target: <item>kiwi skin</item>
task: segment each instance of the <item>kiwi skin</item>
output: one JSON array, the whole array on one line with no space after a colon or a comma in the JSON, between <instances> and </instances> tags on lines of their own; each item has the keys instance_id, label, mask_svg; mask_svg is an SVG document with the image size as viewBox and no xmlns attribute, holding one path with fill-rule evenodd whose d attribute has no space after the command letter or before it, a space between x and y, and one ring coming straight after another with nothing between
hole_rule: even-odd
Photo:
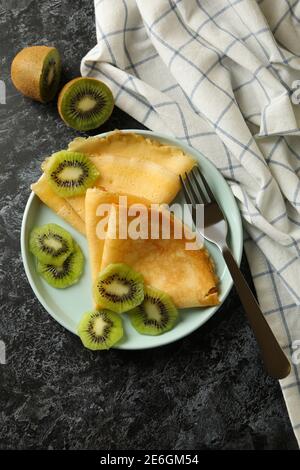
<instances>
[{"instance_id":1,"label":"kiwi skin","mask_svg":"<svg viewBox=\"0 0 300 470\"><path fill-rule=\"evenodd\" d=\"M68 126L80 131L86 131L95 129L99 127L107 121L111 115L114 107L114 99L111 91L108 86L99 80L91 77L77 77L68 82L62 89L59 94L58 99L57 105L59 114L61 118ZM74 85L81 81L89 81L92 83L101 83L103 87L106 91L107 95L111 104L111 107L103 118L98 120L93 126L84 126L80 125L70 124L66 118L64 112L64 104L63 102L65 97L70 90Z\"/></svg>"},{"instance_id":2,"label":"kiwi skin","mask_svg":"<svg viewBox=\"0 0 300 470\"><path fill-rule=\"evenodd\" d=\"M13 60L11 67L11 75L12 81L17 90L21 92L23 95L40 102L45 103L52 100L58 90L54 90L54 93L48 97L42 94L41 78L45 61L50 53L54 53L59 60L58 65L60 69L60 61L59 54L56 48L47 46L31 46L23 49L17 54Z\"/></svg>"}]
</instances>

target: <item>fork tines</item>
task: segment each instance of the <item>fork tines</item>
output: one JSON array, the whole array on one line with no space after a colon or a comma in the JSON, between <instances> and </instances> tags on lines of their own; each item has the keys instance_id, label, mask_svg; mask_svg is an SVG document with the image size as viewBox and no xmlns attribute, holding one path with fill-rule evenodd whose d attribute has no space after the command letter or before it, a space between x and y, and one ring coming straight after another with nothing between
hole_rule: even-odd
<instances>
[{"instance_id":1,"label":"fork tines","mask_svg":"<svg viewBox=\"0 0 300 470\"><path fill-rule=\"evenodd\" d=\"M186 199L188 203L195 205L201 203L205 203L214 202L215 198L206 180L200 171L199 166L195 165L189 174L185 172L185 180L180 176L181 185Z\"/></svg>"}]
</instances>

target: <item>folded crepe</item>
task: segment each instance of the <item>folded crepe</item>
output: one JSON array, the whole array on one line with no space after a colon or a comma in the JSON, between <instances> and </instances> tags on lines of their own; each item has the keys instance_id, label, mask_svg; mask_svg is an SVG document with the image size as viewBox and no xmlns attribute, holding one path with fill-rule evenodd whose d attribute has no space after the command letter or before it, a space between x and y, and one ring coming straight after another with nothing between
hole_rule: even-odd
<instances>
[{"instance_id":1,"label":"folded crepe","mask_svg":"<svg viewBox=\"0 0 300 470\"><path fill-rule=\"evenodd\" d=\"M143 238L135 239L130 238L122 239L115 235L119 233L120 226L119 222L120 206L114 203L118 200L118 195L101 194L95 190L88 190L86 200L86 228L92 272L93 283L101 269L112 263L126 263L144 276L146 284L150 285L166 292L172 297L176 306L180 308L215 305L219 303L217 286L218 280L214 270L214 265L206 249L202 247L195 250L187 250L187 243L191 243L191 232L184 234L183 224L164 210L159 211L159 217L153 217L154 209L147 207L148 224L146 238L144 232ZM163 220L167 217L170 221L171 231L170 239L163 239L161 227ZM99 239L97 233L97 224L102 221L105 216L106 229L105 238ZM158 239L151 239L149 231L154 228L151 224L152 219L159 220ZM95 215L100 202L111 202L109 209L105 215ZM182 239L176 239L174 235L175 225L179 234L178 226L184 235ZM128 217L127 226L129 227L134 217Z\"/></svg>"},{"instance_id":2,"label":"folded crepe","mask_svg":"<svg viewBox=\"0 0 300 470\"><path fill-rule=\"evenodd\" d=\"M131 133L124 133L117 131L106 137L77 138L69 144L68 150L85 153L97 167L100 173L100 177L95 186L106 191L124 194L130 194L138 198L145 198L151 202L160 204L171 202L176 196L180 188L178 176L190 171L195 162L192 158L176 147L161 144L160 142ZM47 183L44 174L39 181L32 186L32 190L51 208L80 231L84 231L85 213L85 195L66 198L59 197ZM74 213L78 215L76 219ZM41 187L45 184L45 188Z\"/></svg>"},{"instance_id":3,"label":"folded crepe","mask_svg":"<svg viewBox=\"0 0 300 470\"><path fill-rule=\"evenodd\" d=\"M162 167L178 175L184 176L185 172L189 172L195 164L195 160L183 152L180 148L159 142L159 141L145 137L141 135L133 133L125 133L121 131L116 131L105 137L92 137L86 138L80 137L75 139L69 144L68 149L72 151L82 152L91 156L96 163L97 157L110 156L114 155L128 160L141 161L146 161L158 164Z\"/></svg>"},{"instance_id":4,"label":"folded crepe","mask_svg":"<svg viewBox=\"0 0 300 470\"><path fill-rule=\"evenodd\" d=\"M138 198L145 198L153 203L169 203L175 198L180 188L179 179L175 174L157 164L150 161L135 161L134 159L128 160L125 158L113 155L104 155L100 157L89 157L99 170L100 176L95 185L100 189L121 194L130 194ZM85 195L69 197L65 199L82 219L85 220Z\"/></svg>"},{"instance_id":5,"label":"folded crepe","mask_svg":"<svg viewBox=\"0 0 300 470\"><path fill-rule=\"evenodd\" d=\"M80 216L72 207L67 200L60 197L54 192L49 184L45 175L43 174L37 182L31 185L32 190L41 200L43 202L59 216L71 225L77 230L84 235L85 233L85 222Z\"/></svg>"},{"instance_id":6,"label":"folded crepe","mask_svg":"<svg viewBox=\"0 0 300 470\"><path fill-rule=\"evenodd\" d=\"M110 211L112 204L121 204L127 202L128 206L141 203L141 204L149 206L151 203L145 199L135 197L131 195L127 195L125 199L117 193L108 192L95 188L91 189L88 189L86 193L85 203L86 225L86 235L88 244L92 277L92 281L94 282L101 268L103 250L105 239L99 236L99 225L102 221L102 226L107 230Z\"/></svg>"}]
</instances>

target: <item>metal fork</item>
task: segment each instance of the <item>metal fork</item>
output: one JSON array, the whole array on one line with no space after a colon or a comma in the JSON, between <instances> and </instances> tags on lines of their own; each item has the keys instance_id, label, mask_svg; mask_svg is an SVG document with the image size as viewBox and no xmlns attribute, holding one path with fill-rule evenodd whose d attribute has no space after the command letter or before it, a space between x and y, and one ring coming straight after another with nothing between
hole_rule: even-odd
<instances>
[{"instance_id":1,"label":"metal fork","mask_svg":"<svg viewBox=\"0 0 300 470\"><path fill-rule=\"evenodd\" d=\"M263 315L261 310L254 296L240 270L227 244L227 237L228 229L227 222L215 198L213 193L204 177L200 172L199 166L195 166L189 174L185 174L186 178L185 180L180 176L181 184L186 201L189 205L196 230L207 240L215 244L223 255L226 264L230 272L237 291L255 336L261 352L265 367L269 374L274 378L281 379L289 375L291 368L290 364ZM196 210L197 204L204 204L204 228L197 226Z\"/></svg>"}]
</instances>

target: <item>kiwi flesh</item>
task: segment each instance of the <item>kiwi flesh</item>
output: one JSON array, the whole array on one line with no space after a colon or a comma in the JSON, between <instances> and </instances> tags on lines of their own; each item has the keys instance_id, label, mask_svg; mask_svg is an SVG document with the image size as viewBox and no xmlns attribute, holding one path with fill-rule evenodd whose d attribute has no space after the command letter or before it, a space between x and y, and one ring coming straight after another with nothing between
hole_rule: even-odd
<instances>
[{"instance_id":1,"label":"kiwi flesh","mask_svg":"<svg viewBox=\"0 0 300 470\"><path fill-rule=\"evenodd\" d=\"M66 84L60 92L58 100L58 110L61 117L66 124L75 129L81 131L86 131L98 128L101 125L110 117L114 106L114 99L111 91L108 86L99 80L92 78L87 78L80 77L72 80Z\"/></svg>"},{"instance_id":2,"label":"kiwi flesh","mask_svg":"<svg viewBox=\"0 0 300 470\"><path fill-rule=\"evenodd\" d=\"M92 186L99 177L99 173L96 167L85 154L68 151L61 151L54 154L43 163L42 167L55 193L62 197L67 197L80 195L85 193L87 188Z\"/></svg>"},{"instance_id":3,"label":"kiwi flesh","mask_svg":"<svg viewBox=\"0 0 300 470\"><path fill-rule=\"evenodd\" d=\"M96 310L85 313L81 319L78 328L78 333L84 346L89 349L94 350L102 350L109 349L123 337L123 330L122 321L119 315L108 310L102 309L104 310Z\"/></svg>"},{"instance_id":4,"label":"kiwi flesh","mask_svg":"<svg viewBox=\"0 0 300 470\"><path fill-rule=\"evenodd\" d=\"M52 264L46 263L39 261L37 263L37 270L40 275L44 278L47 283L53 287L62 289L70 286L78 282L81 276L83 269L84 261L84 257L81 249L78 244L74 241L74 249L72 253L65 259L61 266L56 266Z\"/></svg>"},{"instance_id":5,"label":"kiwi flesh","mask_svg":"<svg viewBox=\"0 0 300 470\"><path fill-rule=\"evenodd\" d=\"M73 240L70 234L59 225L50 223L33 229L30 235L29 242L30 250L39 261L43 263L48 263L52 265L59 266L66 260L73 250Z\"/></svg>"},{"instance_id":6,"label":"kiwi flesh","mask_svg":"<svg viewBox=\"0 0 300 470\"><path fill-rule=\"evenodd\" d=\"M144 290L144 301L134 309L129 312L128 311L130 320L133 326L139 333L147 335L158 335L170 330L176 323L178 316L178 312L169 295L157 289L147 286Z\"/></svg>"},{"instance_id":7,"label":"kiwi flesh","mask_svg":"<svg viewBox=\"0 0 300 470\"><path fill-rule=\"evenodd\" d=\"M41 46L32 46L22 49L15 57L11 66L11 77L15 87L24 95L38 101L45 103L51 101L57 94L61 76L61 60L59 52L55 47Z\"/></svg>"},{"instance_id":8,"label":"kiwi flesh","mask_svg":"<svg viewBox=\"0 0 300 470\"><path fill-rule=\"evenodd\" d=\"M104 270L99 273L94 285L94 298L97 306L103 307L118 313L122 313L132 309L141 303L144 297L144 283L143 276L135 271L127 265L122 263L109 264Z\"/></svg>"}]
</instances>

